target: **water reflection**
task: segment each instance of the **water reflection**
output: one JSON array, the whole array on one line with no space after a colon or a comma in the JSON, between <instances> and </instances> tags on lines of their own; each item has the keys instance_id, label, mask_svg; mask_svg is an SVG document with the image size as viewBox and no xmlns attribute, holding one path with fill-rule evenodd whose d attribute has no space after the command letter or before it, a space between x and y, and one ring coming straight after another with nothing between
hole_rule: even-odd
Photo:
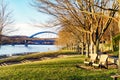
<instances>
[{"instance_id":1,"label":"water reflection","mask_svg":"<svg viewBox=\"0 0 120 80\"><path fill-rule=\"evenodd\" d=\"M41 52L54 51L59 49L60 48L54 45L30 45L26 47L24 46L26 45L14 45L16 46L8 45L2 45L0 49L0 55L5 55L3 54L9 55L21 53L22 55L22 53L33 52Z\"/></svg>"}]
</instances>

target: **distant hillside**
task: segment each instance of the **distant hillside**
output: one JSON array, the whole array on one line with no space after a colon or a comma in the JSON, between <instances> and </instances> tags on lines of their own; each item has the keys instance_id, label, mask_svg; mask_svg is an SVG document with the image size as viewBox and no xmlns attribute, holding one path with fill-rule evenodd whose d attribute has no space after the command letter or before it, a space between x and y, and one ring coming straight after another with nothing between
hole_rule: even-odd
<instances>
[{"instance_id":1,"label":"distant hillside","mask_svg":"<svg viewBox=\"0 0 120 80\"><path fill-rule=\"evenodd\" d=\"M30 38L27 36L9 36L1 35L2 39L1 37L1 44L5 45L6 44L25 44L26 41L29 41L26 43L31 44L54 44L55 40L55 38L39 38L33 37L35 38Z\"/></svg>"}]
</instances>

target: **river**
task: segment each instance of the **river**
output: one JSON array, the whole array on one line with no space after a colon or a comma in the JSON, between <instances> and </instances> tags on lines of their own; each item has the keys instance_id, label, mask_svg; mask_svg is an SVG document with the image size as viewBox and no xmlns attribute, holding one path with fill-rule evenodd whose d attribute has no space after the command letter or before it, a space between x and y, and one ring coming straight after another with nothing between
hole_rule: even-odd
<instances>
[{"instance_id":1,"label":"river","mask_svg":"<svg viewBox=\"0 0 120 80\"><path fill-rule=\"evenodd\" d=\"M15 54L21 54L35 52L43 52L54 51L59 50L59 47L58 47L54 45L28 45L28 47L27 47L24 45L13 45L15 46L9 45L2 45L0 49L0 55L8 55L9 56Z\"/></svg>"}]
</instances>

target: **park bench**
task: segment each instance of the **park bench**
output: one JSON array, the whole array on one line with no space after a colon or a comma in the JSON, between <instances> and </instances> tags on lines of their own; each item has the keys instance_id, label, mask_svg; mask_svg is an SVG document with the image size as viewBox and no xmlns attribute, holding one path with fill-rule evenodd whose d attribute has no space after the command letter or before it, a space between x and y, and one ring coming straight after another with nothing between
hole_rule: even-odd
<instances>
[{"instance_id":1,"label":"park bench","mask_svg":"<svg viewBox=\"0 0 120 80\"><path fill-rule=\"evenodd\" d=\"M108 64L111 65L116 65L116 68L118 68L118 58L114 57L109 57L108 60Z\"/></svg>"},{"instance_id":2,"label":"park bench","mask_svg":"<svg viewBox=\"0 0 120 80\"><path fill-rule=\"evenodd\" d=\"M102 54L101 53L100 58L98 63L93 63L92 66L97 67L101 67L99 68L105 67L103 68L108 68L108 63L107 58L108 60L108 55L106 54Z\"/></svg>"},{"instance_id":3,"label":"park bench","mask_svg":"<svg viewBox=\"0 0 120 80\"><path fill-rule=\"evenodd\" d=\"M118 80L116 79L120 78L120 75L117 74L115 75L110 76L114 79L112 80Z\"/></svg>"},{"instance_id":4,"label":"park bench","mask_svg":"<svg viewBox=\"0 0 120 80\"><path fill-rule=\"evenodd\" d=\"M97 55L98 54L90 54L90 59L85 59L84 64L87 65L91 65L96 61Z\"/></svg>"}]
</instances>

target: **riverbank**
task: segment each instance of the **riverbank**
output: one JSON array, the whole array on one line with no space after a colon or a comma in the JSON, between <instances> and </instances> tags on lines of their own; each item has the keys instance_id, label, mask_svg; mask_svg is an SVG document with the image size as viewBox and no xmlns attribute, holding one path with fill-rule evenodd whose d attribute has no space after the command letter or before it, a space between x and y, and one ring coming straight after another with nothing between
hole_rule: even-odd
<instances>
[{"instance_id":1,"label":"riverbank","mask_svg":"<svg viewBox=\"0 0 120 80\"><path fill-rule=\"evenodd\" d=\"M62 55L59 55L55 58L37 61L29 62L25 64L22 64L12 65L0 67L0 80L113 80L111 79L113 78L109 77L117 72L117 69L106 69L98 70L94 69L88 70L80 68L77 68L76 65L77 64L83 65L83 62L85 58L85 56L79 55L68 55L69 54L71 53L66 53L65 52L66 56ZM60 54L64 54L64 53L62 53Z\"/></svg>"},{"instance_id":2,"label":"riverbank","mask_svg":"<svg viewBox=\"0 0 120 80\"><path fill-rule=\"evenodd\" d=\"M31 62L44 60L47 59L53 59L54 58L67 56L74 55L80 55L78 53L69 51L58 51L54 52L43 52L39 53L41 52L37 53L32 53L21 55L17 55L6 58L0 59L0 66L12 65L13 64L26 63Z\"/></svg>"}]
</instances>

